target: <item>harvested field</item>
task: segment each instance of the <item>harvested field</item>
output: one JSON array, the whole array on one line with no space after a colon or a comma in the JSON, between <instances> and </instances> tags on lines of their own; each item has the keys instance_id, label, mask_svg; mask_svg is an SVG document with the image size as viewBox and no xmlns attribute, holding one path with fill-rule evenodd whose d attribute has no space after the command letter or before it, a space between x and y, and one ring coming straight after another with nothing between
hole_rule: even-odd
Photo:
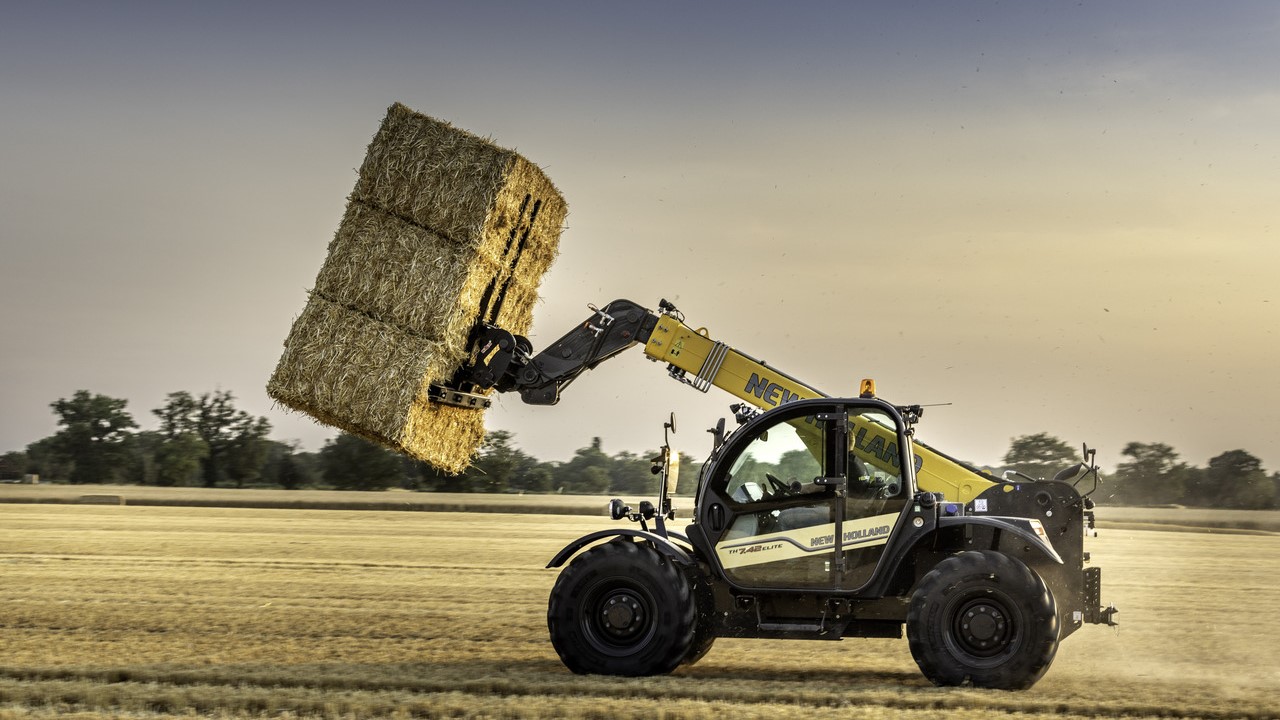
<instances>
[{"instance_id":1,"label":"harvested field","mask_svg":"<svg viewBox=\"0 0 1280 720\"><path fill-rule=\"evenodd\" d=\"M380 491L354 491L162 487L131 485L97 485L90 488L95 494L110 493L129 505L277 509L355 510L392 510L446 512L511 513L543 513L607 517L608 496L544 494L517 495L513 494L445 493L394 490ZM61 484L19 485L0 485L0 503L80 503L90 487Z\"/></svg>"},{"instance_id":2,"label":"harvested field","mask_svg":"<svg viewBox=\"0 0 1280 720\"><path fill-rule=\"evenodd\" d=\"M993 713L1052 717L1275 717L1280 680L1280 581L1280 537L1135 530L1104 532L1090 547L1104 571L1105 598L1121 606L1119 631L1089 626L1066 641L1046 678L1023 693L933 688L918 674L903 639L832 642L720 641L700 663L668 677L637 679L574 676L561 666L546 638L545 600L556 573L541 567L561 545L608 520L572 516L3 504L0 508L0 638L0 718L81 717L527 717L614 718L987 717Z\"/></svg>"}]
</instances>

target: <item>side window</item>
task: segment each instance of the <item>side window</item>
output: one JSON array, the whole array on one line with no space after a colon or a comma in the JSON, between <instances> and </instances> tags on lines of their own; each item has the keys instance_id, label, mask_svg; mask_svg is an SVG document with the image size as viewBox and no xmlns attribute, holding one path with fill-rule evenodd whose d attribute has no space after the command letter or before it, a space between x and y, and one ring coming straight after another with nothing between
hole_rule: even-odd
<instances>
[{"instance_id":1,"label":"side window","mask_svg":"<svg viewBox=\"0 0 1280 720\"><path fill-rule=\"evenodd\" d=\"M870 578L880 558L892 527L905 507L906 497L903 487L896 426L890 418L874 410L851 417L848 448L848 492L846 496L843 528L845 537L849 539L845 549L846 574L842 581L846 588L858 588Z\"/></svg>"},{"instance_id":2,"label":"side window","mask_svg":"<svg viewBox=\"0 0 1280 720\"><path fill-rule=\"evenodd\" d=\"M834 531L834 488L814 482L824 475L824 432L821 425L803 416L775 424L756 435L732 462L724 492L733 515L732 520L721 536L716 548L729 578L746 586L830 588L834 582L830 561L833 555L830 549L814 549L814 539L830 537Z\"/></svg>"},{"instance_id":3,"label":"side window","mask_svg":"<svg viewBox=\"0 0 1280 720\"><path fill-rule=\"evenodd\" d=\"M760 433L736 459L731 468L725 494L737 504L749 504L776 499L792 494L797 486L802 490L813 486L814 479L823 475L822 464L823 431L803 417L793 420L775 425Z\"/></svg>"},{"instance_id":4,"label":"side window","mask_svg":"<svg viewBox=\"0 0 1280 720\"><path fill-rule=\"evenodd\" d=\"M879 413L868 412L852 417L849 438L849 495L850 499L883 500L899 497L902 493L901 462L898 446L896 428L890 419Z\"/></svg>"}]
</instances>

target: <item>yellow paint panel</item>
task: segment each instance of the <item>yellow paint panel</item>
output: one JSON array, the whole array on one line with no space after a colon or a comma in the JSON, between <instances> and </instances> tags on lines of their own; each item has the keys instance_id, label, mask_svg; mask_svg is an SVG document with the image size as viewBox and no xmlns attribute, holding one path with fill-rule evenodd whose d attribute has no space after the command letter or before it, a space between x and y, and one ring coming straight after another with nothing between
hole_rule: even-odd
<instances>
[{"instance_id":1,"label":"yellow paint panel","mask_svg":"<svg viewBox=\"0 0 1280 720\"><path fill-rule=\"evenodd\" d=\"M822 393L761 362L729 348L718 371L710 378L711 384L757 407L767 410L793 400L823 397ZM672 365L685 371L691 379L697 376L716 346L716 342L673 317L664 315L660 317L645 348L646 355L652 359ZM914 447L917 458L917 485L921 490L942 493L948 501L967 503L995 483L971 471L928 447L917 443Z\"/></svg>"}]
</instances>

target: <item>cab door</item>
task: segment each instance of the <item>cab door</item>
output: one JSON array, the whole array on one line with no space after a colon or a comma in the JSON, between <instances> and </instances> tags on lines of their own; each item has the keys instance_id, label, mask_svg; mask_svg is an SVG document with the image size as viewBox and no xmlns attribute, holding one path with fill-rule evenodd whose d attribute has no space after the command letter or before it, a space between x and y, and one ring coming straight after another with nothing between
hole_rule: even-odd
<instances>
[{"instance_id":1,"label":"cab door","mask_svg":"<svg viewBox=\"0 0 1280 720\"><path fill-rule=\"evenodd\" d=\"M751 421L732 436L711 469L699 500L700 523L726 578L743 589L795 588L821 590L853 590L867 583L905 504L901 479L885 470L892 464L870 451L874 439L882 451L898 438L899 419L889 407L875 401L847 401L811 400L791 403Z\"/></svg>"}]
</instances>

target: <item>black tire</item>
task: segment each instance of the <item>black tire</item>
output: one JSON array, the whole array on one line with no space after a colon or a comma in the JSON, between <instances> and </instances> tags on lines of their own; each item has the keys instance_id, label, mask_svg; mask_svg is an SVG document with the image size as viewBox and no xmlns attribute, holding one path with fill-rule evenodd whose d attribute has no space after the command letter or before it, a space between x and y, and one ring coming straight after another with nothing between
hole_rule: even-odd
<instances>
[{"instance_id":1,"label":"black tire","mask_svg":"<svg viewBox=\"0 0 1280 720\"><path fill-rule=\"evenodd\" d=\"M709 568L699 563L696 567L688 569L687 573L689 581L693 589L697 613L693 638L688 651L682 662L683 665L693 665L705 656L712 647L716 638L713 620L714 608L714 596L710 585L706 580Z\"/></svg>"},{"instance_id":2,"label":"black tire","mask_svg":"<svg viewBox=\"0 0 1280 720\"><path fill-rule=\"evenodd\" d=\"M937 686L969 685L1012 690L1029 688L1047 671L1058 646L1058 621L1054 599L1043 580L1020 560L992 551L968 551L945 559L920 580L911 598L906 626L911 653L925 676Z\"/></svg>"},{"instance_id":3,"label":"black tire","mask_svg":"<svg viewBox=\"0 0 1280 720\"><path fill-rule=\"evenodd\" d=\"M575 673L638 676L671 673L687 655L694 638L695 604L686 574L652 547L637 542L607 542L592 548L575 558L561 573L551 593L548 608L548 625L551 641L565 666Z\"/></svg>"}]
</instances>

